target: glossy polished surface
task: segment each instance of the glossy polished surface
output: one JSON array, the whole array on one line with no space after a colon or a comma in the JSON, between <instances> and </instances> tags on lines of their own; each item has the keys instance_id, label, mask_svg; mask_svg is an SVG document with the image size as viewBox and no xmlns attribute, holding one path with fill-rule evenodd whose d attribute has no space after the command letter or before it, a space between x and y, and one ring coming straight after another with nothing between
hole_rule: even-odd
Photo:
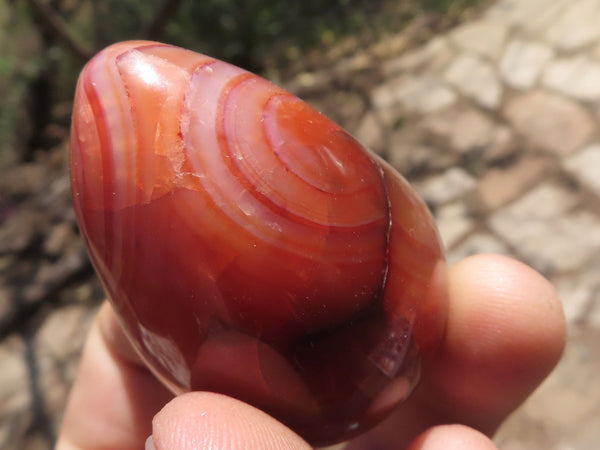
<instances>
[{"instance_id":1,"label":"glossy polished surface","mask_svg":"<svg viewBox=\"0 0 600 450\"><path fill-rule=\"evenodd\" d=\"M366 151L344 130L289 93L259 77L212 58L164 44L138 41L115 44L100 53L85 66L78 83L73 114L71 153L71 181L76 214L92 260L130 338L156 375L175 391L210 390L228 394L258 407L279 419L315 445L340 441L372 427L408 396L418 379L422 359L434 354L446 322L445 264L438 234L427 208L398 173Z\"/></svg>"}]
</instances>

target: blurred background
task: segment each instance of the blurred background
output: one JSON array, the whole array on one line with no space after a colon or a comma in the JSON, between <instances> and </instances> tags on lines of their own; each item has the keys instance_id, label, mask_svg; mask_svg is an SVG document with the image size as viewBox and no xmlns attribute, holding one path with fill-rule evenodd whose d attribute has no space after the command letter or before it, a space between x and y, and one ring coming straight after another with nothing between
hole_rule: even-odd
<instances>
[{"instance_id":1,"label":"blurred background","mask_svg":"<svg viewBox=\"0 0 600 450\"><path fill-rule=\"evenodd\" d=\"M494 251L516 256L549 277L561 295L569 324L569 344L559 368L499 432L495 441L503 449L595 449L600 441L600 347L600 135L598 125L600 83L600 0L346 0L289 2L281 0L118 0L0 0L0 449L43 449L52 447L86 333L103 295L79 236L70 198L68 172L68 138L74 85L81 67L94 53L110 43L127 39L156 39L214 56L258 73L294 92L345 127L412 181L435 214L451 263L472 253Z\"/></svg>"}]
</instances>

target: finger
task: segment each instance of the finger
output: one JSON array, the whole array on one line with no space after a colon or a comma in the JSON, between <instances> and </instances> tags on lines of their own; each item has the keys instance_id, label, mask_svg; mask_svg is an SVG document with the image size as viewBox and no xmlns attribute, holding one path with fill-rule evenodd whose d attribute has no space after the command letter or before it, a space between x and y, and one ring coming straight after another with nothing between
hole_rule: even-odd
<instances>
[{"instance_id":1,"label":"finger","mask_svg":"<svg viewBox=\"0 0 600 450\"><path fill-rule=\"evenodd\" d=\"M147 448L159 450L196 450L220 448L233 449L310 449L310 446L291 430L261 411L240 401L222 395L211 393L195 392L179 396L166 405L154 418L152 438L148 442Z\"/></svg>"},{"instance_id":2,"label":"finger","mask_svg":"<svg viewBox=\"0 0 600 450\"><path fill-rule=\"evenodd\" d=\"M439 361L429 380L429 401L447 416L477 427L487 433L493 433L505 417L523 402L552 370L559 360L565 346L566 326L563 309L554 289L546 279L528 266L507 257L495 255L483 255L465 260L450 270L450 315L446 340Z\"/></svg>"},{"instance_id":3,"label":"finger","mask_svg":"<svg viewBox=\"0 0 600 450\"><path fill-rule=\"evenodd\" d=\"M409 446L406 450L494 450L497 448L489 438L482 433L478 431L463 425L440 425L430 429L418 436Z\"/></svg>"},{"instance_id":4,"label":"finger","mask_svg":"<svg viewBox=\"0 0 600 450\"><path fill-rule=\"evenodd\" d=\"M437 357L424 371L422 382L410 399L387 420L355 442L352 448L360 448L364 445L379 442L383 449L391 441L405 446L420 432L437 424L462 423L491 435L506 416L523 402L555 366L559 359L565 344L566 327L562 308L554 290L547 280L527 266L507 257L496 255L481 255L466 259L449 269L449 314L445 339Z\"/></svg>"},{"instance_id":5,"label":"finger","mask_svg":"<svg viewBox=\"0 0 600 450\"><path fill-rule=\"evenodd\" d=\"M145 439L150 435L152 417L173 397L144 366L121 329L111 307L106 303L101 309L93 325L84 349L78 375L71 393L56 449L78 449L105 448L136 449L143 448Z\"/></svg>"}]
</instances>

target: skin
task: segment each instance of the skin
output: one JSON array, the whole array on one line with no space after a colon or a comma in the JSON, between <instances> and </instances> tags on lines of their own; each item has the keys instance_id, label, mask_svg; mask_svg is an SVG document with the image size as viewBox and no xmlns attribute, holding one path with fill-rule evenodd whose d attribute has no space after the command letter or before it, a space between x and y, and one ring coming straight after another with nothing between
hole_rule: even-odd
<instances>
[{"instance_id":1,"label":"skin","mask_svg":"<svg viewBox=\"0 0 600 450\"><path fill-rule=\"evenodd\" d=\"M510 258L497 255L480 255L465 259L449 269L449 315L445 339L438 355L426 366L422 382L408 401L380 425L349 443L347 449L484 450L496 448L490 438L505 418L523 402L552 370L560 358L565 344L566 328L561 304L549 282L531 268ZM120 329L113 311L107 302L101 309L89 335L82 358L80 370L71 394L57 446L59 450L86 449L140 449L146 445L157 450L226 448L231 449L310 449L309 445L291 430L264 413L237 400L214 393L194 392L174 398L144 366Z\"/></svg>"}]
</instances>

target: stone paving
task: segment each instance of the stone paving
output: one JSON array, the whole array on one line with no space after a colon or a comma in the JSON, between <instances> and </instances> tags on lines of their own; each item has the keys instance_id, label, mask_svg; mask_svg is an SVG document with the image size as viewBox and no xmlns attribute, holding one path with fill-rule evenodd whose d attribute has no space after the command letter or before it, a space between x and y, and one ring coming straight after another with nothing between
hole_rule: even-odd
<instances>
[{"instance_id":1,"label":"stone paving","mask_svg":"<svg viewBox=\"0 0 600 450\"><path fill-rule=\"evenodd\" d=\"M451 263L477 252L498 252L512 255L538 269L554 283L562 299L569 324L569 340L563 361L538 391L502 427L495 439L501 449L597 449L600 437L600 175L600 0L497 0L475 18L416 47L409 45L409 32L386 38L368 50L343 53L330 68L304 72L286 85L344 125L374 151L387 159L416 186L435 214ZM82 248L76 244L68 259L52 257L61 246L73 245L73 216L42 225L33 211L41 205L36 203L30 210L22 209L31 228L13 230L7 220L0 229L0 273L15 263L9 253L24 252L36 235L49 259L37 267L30 288L17 296L6 282L8 275L0 275L0 316L4 317L16 298L28 305L55 292L71 300L46 313L31 333L2 334L0 354L0 448L43 448L56 430L81 343L96 307L76 299L101 298L99 284L73 283L65 292L45 282L53 270L68 277L90 268L81 259ZM68 179L63 173L51 185L63 192ZM18 174L38 181L43 174ZM39 236L42 226L52 231Z\"/></svg>"}]
</instances>

